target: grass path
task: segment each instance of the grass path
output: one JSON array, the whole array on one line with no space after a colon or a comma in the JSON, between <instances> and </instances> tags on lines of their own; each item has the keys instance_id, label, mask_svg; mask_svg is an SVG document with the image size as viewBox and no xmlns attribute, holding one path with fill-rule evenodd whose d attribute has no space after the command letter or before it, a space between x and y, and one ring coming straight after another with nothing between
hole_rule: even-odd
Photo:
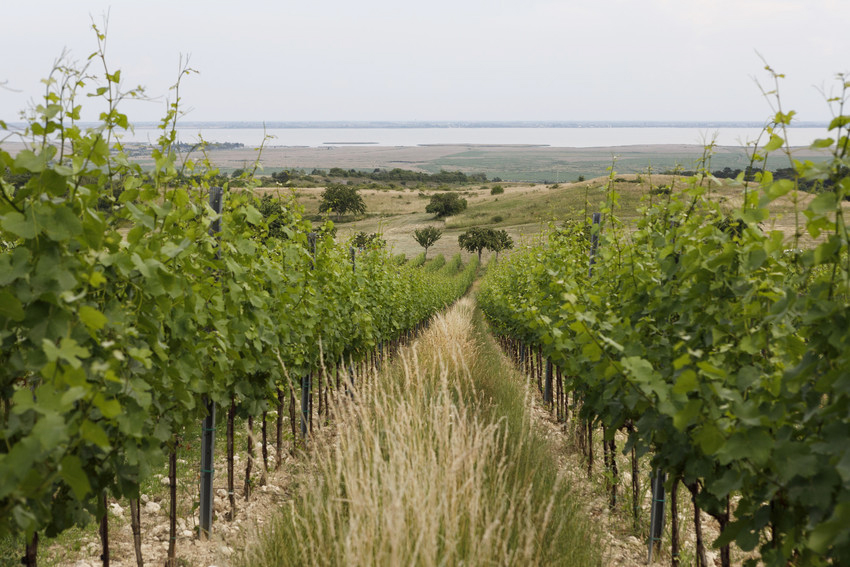
<instances>
[{"instance_id":1,"label":"grass path","mask_svg":"<svg viewBox=\"0 0 850 567\"><path fill-rule=\"evenodd\" d=\"M601 565L599 541L557 468L550 444L533 428L528 390L512 376L488 334L471 298L466 298L433 321L429 329L410 347L403 350L386 372L363 379L353 399L339 404L336 440L316 449L314 470L298 478L294 498L257 542L245 551L241 564L256 566L289 565L519 565Z\"/></svg>"}]
</instances>

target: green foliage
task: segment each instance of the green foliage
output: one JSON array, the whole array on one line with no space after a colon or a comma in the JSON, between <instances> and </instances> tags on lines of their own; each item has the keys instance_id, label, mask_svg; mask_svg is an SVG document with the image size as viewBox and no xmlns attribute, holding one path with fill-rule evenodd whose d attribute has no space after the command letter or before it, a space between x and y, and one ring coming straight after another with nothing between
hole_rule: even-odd
<instances>
[{"instance_id":1,"label":"green foliage","mask_svg":"<svg viewBox=\"0 0 850 567\"><path fill-rule=\"evenodd\" d=\"M497 254L503 250L513 248L513 242L511 238L505 230L495 230L490 228L474 227L459 235L458 242L461 248L470 252L477 252L480 261L482 250L487 249L496 252Z\"/></svg>"},{"instance_id":2,"label":"green foliage","mask_svg":"<svg viewBox=\"0 0 850 567\"><path fill-rule=\"evenodd\" d=\"M442 230L432 226L426 227L414 230L414 238L418 244L424 248L425 257L427 257L427 250L440 239L442 235Z\"/></svg>"},{"instance_id":3,"label":"green foliage","mask_svg":"<svg viewBox=\"0 0 850 567\"><path fill-rule=\"evenodd\" d=\"M747 191L742 207L729 213L707 197L706 171L697 171L683 191L644 208L638 226L625 230L614 216L618 194L610 190L602 224L592 228L600 244L589 271L587 231L571 227L551 232L543 244L518 253L489 270L477 297L497 331L542 348L580 398L583 418L629 435L625 449L651 454L652 464L686 484L699 506L725 526L717 545L734 542L743 550L758 548L764 565L836 565L850 562L850 460L846 440L850 430L850 333L847 316L850 299L850 240L841 203L850 192L847 121L831 128L834 152L829 163L795 162L795 171L804 180L830 180L830 188L808 204L802 229L819 240L811 249L799 251L796 238L760 228L769 225L771 200L797 190L794 181L762 174L758 191ZM784 146L779 132L792 116L779 113L768 130L774 151ZM845 96L850 85L842 80Z\"/></svg>"},{"instance_id":4,"label":"green foliage","mask_svg":"<svg viewBox=\"0 0 850 567\"><path fill-rule=\"evenodd\" d=\"M319 206L319 212L323 213L331 211L335 212L339 216L348 213L353 213L364 214L366 211L366 205L356 188L338 184L331 184L322 192L321 199Z\"/></svg>"},{"instance_id":5,"label":"green foliage","mask_svg":"<svg viewBox=\"0 0 850 567\"><path fill-rule=\"evenodd\" d=\"M421 267L426 261L424 252L414 257L409 263L408 265L412 267Z\"/></svg>"},{"instance_id":6,"label":"green foliage","mask_svg":"<svg viewBox=\"0 0 850 567\"><path fill-rule=\"evenodd\" d=\"M270 238L288 238L292 236L292 230L287 228L295 222L295 216L290 202L289 207L285 206L284 201L278 196L274 196L269 193L265 193L259 201L257 208L260 213L263 217L267 226L267 236Z\"/></svg>"},{"instance_id":7,"label":"green foliage","mask_svg":"<svg viewBox=\"0 0 850 567\"><path fill-rule=\"evenodd\" d=\"M0 169L13 177L0 179L0 485L0 537L29 537L36 531L52 536L102 513L96 499L105 492L117 498L138 497L139 487L187 427L196 427L205 410L199 402L204 395L219 404L235 402L241 414L256 414L275 403L277 390L312 369L347 358L360 359L380 341L392 339L461 295L472 281L474 266L453 278L394 264L385 249L361 251L352 271L348 247L334 243L331 223L313 229L293 197L256 199L249 190L235 192L224 186L224 209L217 215L208 204L212 182L222 179L209 162L178 159L175 142L180 98L176 97L161 124L161 137L151 156L152 168L146 171L129 160L118 135L131 126L116 104L133 93L118 93L118 73L106 73L106 83L93 92L107 106L99 124L86 128L79 126L77 93L89 73L62 63L47 81L47 92L20 138L27 146L14 156L0 145ZM317 232L316 247L311 246L309 233ZM220 220L220 230L211 235L211 226Z\"/></svg>"},{"instance_id":8,"label":"green foliage","mask_svg":"<svg viewBox=\"0 0 850 567\"><path fill-rule=\"evenodd\" d=\"M425 210L426 213L434 214L438 218L450 216L460 213L467 208L467 203L466 199L460 197L454 193L439 193L431 196L430 201Z\"/></svg>"},{"instance_id":9,"label":"green foliage","mask_svg":"<svg viewBox=\"0 0 850 567\"><path fill-rule=\"evenodd\" d=\"M457 253L443 266L442 271L443 273L450 276L454 275L462 269L463 265L462 258L460 253Z\"/></svg>"},{"instance_id":10,"label":"green foliage","mask_svg":"<svg viewBox=\"0 0 850 567\"><path fill-rule=\"evenodd\" d=\"M492 195L504 194L504 188L500 185L495 185L491 188L490 193Z\"/></svg>"},{"instance_id":11,"label":"green foliage","mask_svg":"<svg viewBox=\"0 0 850 567\"><path fill-rule=\"evenodd\" d=\"M427 272L435 272L443 268L446 264L446 260L443 254L438 254L435 258L428 262L424 264L424 270Z\"/></svg>"},{"instance_id":12,"label":"green foliage","mask_svg":"<svg viewBox=\"0 0 850 567\"><path fill-rule=\"evenodd\" d=\"M386 247L386 242L379 233L374 233L368 234L362 231L358 231L352 238L351 245L362 250L363 249L378 249Z\"/></svg>"},{"instance_id":13,"label":"green foliage","mask_svg":"<svg viewBox=\"0 0 850 567\"><path fill-rule=\"evenodd\" d=\"M492 240L488 248L498 254L503 251L513 248L513 240L505 230L494 230L493 233Z\"/></svg>"},{"instance_id":14,"label":"green foliage","mask_svg":"<svg viewBox=\"0 0 850 567\"><path fill-rule=\"evenodd\" d=\"M284 184L289 182L293 177L293 172L286 170L280 170L282 171L272 173L271 177L276 182Z\"/></svg>"}]
</instances>

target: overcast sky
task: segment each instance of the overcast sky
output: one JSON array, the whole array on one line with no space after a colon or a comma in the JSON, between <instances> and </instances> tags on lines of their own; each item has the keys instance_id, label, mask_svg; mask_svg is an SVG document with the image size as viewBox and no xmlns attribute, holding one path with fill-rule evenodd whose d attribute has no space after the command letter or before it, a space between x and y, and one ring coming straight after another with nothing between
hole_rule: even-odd
<instances>
[{"instance_id":1,"label":"overcast sky","mask_svg":"<svg viewBox=\"0 0 850 567\"><path fill-rule=\"evenodd\" d=\"M414 2L399 0L230 0L158 0L101 2L93 0L3 0L0 54L0 119L11 120L43 91L40 82L65 47L81 62L97 47L91 24L110 10L107 55L112 70L120 69L125 88L141 84L159 101L127 103L123 108L133 122L157 120L163 113L169 85L176 81L181 53L199 73L186 78L180 95L192 121L463 120L663 120L763 121L771 112L753 79L772 86L756 50L778 71L787 74L781 85L785 109L796 109L800 120L825 121L831 116L818 87L834 91L836 73L850 71L850 0L433 0Z\"/></svg>"}]
</instances>

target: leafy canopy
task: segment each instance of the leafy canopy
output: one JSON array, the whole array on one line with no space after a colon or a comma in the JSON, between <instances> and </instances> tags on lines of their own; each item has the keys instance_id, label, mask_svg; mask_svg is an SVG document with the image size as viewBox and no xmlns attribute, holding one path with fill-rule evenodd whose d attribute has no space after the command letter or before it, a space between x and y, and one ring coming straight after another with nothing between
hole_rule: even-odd
<instances>
[{"instance_id":1,"label":"leafy canopy","mask_svg":"<svg viewBox=\"0 0 850 567\"><path fill-rule=\"evenodd\" d=\"M432 226L426 227L414 230L414 238L418 244L425 249L425 256L427 257L427 250L440 239L442 235L442 230Z\"/></svg>"},{"instance_id":2,"label":"leafy canopy","mask_svg":"<svg viewBox=\"0 0 850 567\"><path fill-rule=\"evenodd\" d=\"M352 238L351 245L360 249L378 249L386 247L386 240L382 238L381 234L375 233L368 234L364 231L360 231Z\"/></svg>"},{"instance_id":3,"label":"leafy canopy","mask_svg":"<svg viewBox=\"0 0 850 567\"><path fill-rule=\"evenodd\" d=\"M467 208L467 201L454 193L439 193L432 196L429 203L426 207L426 213L433 213L438 218L450 216L460 213Z\"/></svg>"},{"instance_id":4,"label":"leafy canopy","mask_svg":"<svg viewBox=\"0 0 850 567\"><path fill-rule=\"evenodd\" d=\"M331 184L322 192L319 208L320 213L331 211L338 215L342 215L348 213L357 213L362 214L366 212L366 206L362 198L359 194L356 188L347 186L340 184Z\"/></svg>"},{"instance_id":5,"label":"leafy canopy","mask_svg":"<svg viewBox=\"0 0 850 567\"><path fill-rule=\"evenodd\" d=\"M458 241L461 248L470 252L477 252L479 260L483 249L487 249L498 253L503 250L512 248L513 244L512 240L505 230L495 230L490 228L474 227L468 230L459 236Z\"/></svg>"}]
</instances>

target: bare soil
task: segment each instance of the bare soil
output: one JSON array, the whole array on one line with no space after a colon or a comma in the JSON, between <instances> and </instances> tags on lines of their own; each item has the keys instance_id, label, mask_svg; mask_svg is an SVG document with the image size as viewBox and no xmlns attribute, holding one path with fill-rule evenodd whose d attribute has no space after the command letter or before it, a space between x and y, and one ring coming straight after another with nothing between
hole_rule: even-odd
<instances>
[{"instance_id":1,"label":"bare soil","mask_svg":"<svg viewBox=\"0 0 850 567\"><path fill-rule=\"evenodd\" d=\"M619 472L619 504L613 511L609 508L606 476L602 466L601 430L594 431L595 461L593 473L588 475L587 460L579 448L571 424L559 422L540 395L534 395L532 405L533 420L541 432L557 449L554 456L570 484L578 495L578 501L583 502L588 516L599 526L605 549L605 564L612 567L629 567L647 564L651 494L649 488L651 472L648 467L648 459L643 459L639 466L639 481L641 486L639 496L641 520L636 530L631 513L631 495L626 492L632 481L630 459L620 451L626 439L622 433L617 436L617 464ZM680 485L678 500L680 544L680 563L682 567L695 564L696 546L696 534L693 521L694 513L689 492ZM711 546L720 534L719 524L709 515L701 511L700 516L708 564L721 567L720 551ZM671 565L671 551L670 514L668 493L668 507L665 513L665 527L659 552L654 553L652 565ZM742 565L745 560L759 557L754 553L745 553L731 546L732 565ZM504 357L504 364L512 364L509 358ZM517 372L518 379L526 379Z\"/></svg>"},{"instance_id":2,"label":"bare soil","mask_svg":"<svg viewBox=\"0 0 850 567\"><path fill-rule=\"evenodd\" d=\"M256 445L252 477L254 486L249 500L245 499L244 486L246 454L239 451L234 455L236 515L232 521L225 519L230 508L226 485L226 466L223 449L215 464L213 534L208 540L199 538L197 510L192 506L200 490L196 481L185 487L178 482L178 509L191 511L177 519L176 559L178 567L230 567L242 551L273 518L279 508L296 496L292 480L299 475L311 474L310 452L294 451L291 441L284 444L281 467L267 472L265 484L261 484L262 464L260 444ZM161 566L166 564L169 536L168 507L168 479L158 474L161 486L141 497L142 553L145 565ZM137 567L130 521L129 503L112 501L110 505L110 567ZM45 564L60 567L98 567L102 565L100 539L93 530L88 530L75 545L80 550L72 551L56 543L40 551L40 559ZM333 443L334 430L333 426L314 429L312 445ZM274 445L271 440L268 449L270 469L274 469L276 458ZM184 462L177 466L192 466Z\"/></svg>"}]
</instances>

